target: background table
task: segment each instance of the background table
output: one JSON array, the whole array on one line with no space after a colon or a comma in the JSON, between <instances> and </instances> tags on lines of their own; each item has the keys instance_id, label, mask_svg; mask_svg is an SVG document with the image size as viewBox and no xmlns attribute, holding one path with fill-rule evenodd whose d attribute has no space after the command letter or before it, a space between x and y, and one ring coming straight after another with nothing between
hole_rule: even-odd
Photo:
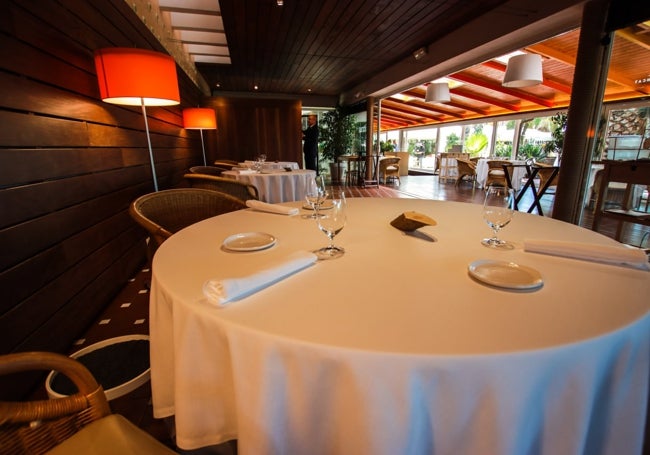
<instances>
[{"instance_id":1,"label":"background table","mask_svg":"<svg viewBox=\"0 0 650 455\"><path fill-rule=\"evenodd\" d=\"M512 168L512 179L513 190L518 191L522 186L522 179L528 176L524 165L527 163L523 160L505 160L517 166ZM492 161L493 159L482 158L477 161L476 171L477 175L476 179L480 188L484 188L487 177L488 169L488 161Z\"/></svg>"},{"instance_id":2,"label":"background table","mask_svg":"<svg viewBox=\"0 0 650 455\"><path fill-rule=\"evenodd\" d=\"M251 184L257 187L260 196L260 200L271 203L275 203L297 201L304 201L306 194L310 188L313 188L315 184L314 180L316 175L315 171L311 170L296 170L291 172L283 171L265 171L261 173L241 174L236 171L226 171L222 172L223 176L236 179L245 183Z\"/></svg>"},{"instance_id":3,"label":"background table","mask_svg":"<svg viewBox=\"0 0 650 455\"><path fill-rule=\"evenodd\" d=\"M283 170L286 168L291 168L292 170L296 170L300 169L298 162L277 161L279 162L269 161L264 161L262 168L268 170ZM252 168L257 162L252 160L248 160L239 164Z\"/></svg>"},{"instance_id":4,"label":"background table","mask_svg":"<svg viewBox=\"0 0 650 455\"><path fill-rule=\"evenodd\" d=\"M206 279L250 273L297 250L312 250L327 243L313 220L244 210L203 221L174 235L163 244L154 257L151 298L151 379L155 417L175 416L178 445L186 450L238 437L240 454L304 453L317 454L397 454L416 453L516 455L640 454L647 400L650 351L650 272L524 252L520 244L525 237L614 244L611 238L549 218L517 213L501 235L518 246L510 252L485 248L478 242L491 232L482 220L480 205L411 199L363 199L349 199L349 222L335 241L347 250L342 258L317 264L223 309L207 304L201 290ZM467 275L467 265L480 258L512 261L539 269L546 284L535 292L505 291L479 284ZM220 249L222 240L233 233L264 230L278 237L276 247L253 253L229 253ZM422 229L438 239L434 243L403 234L388 223L405 210L415 210L435 218L439 225Z\"/></svg>"}]
</instances>

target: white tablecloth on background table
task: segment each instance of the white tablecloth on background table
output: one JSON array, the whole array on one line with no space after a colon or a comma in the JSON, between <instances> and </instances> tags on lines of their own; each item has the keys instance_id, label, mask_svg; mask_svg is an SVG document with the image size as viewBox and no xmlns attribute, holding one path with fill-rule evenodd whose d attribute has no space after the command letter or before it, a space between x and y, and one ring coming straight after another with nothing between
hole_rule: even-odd
<instances>
[{"instance_id":1,"label":"white tablecloth on background table","mask_svg":"<svg viewBox=\"0 0 650 455\"><path fill-rule=\"evenodd\" d=\"M514 190L517 191L523 186L522 179L528 176L524 165L527 163L523 160L507 160L511 163L518 166L512 168L512 178L511 180ZM483 188L487 179L488 167L487 162L495 159L485 159L483 158L478 160L476 170L477 176L476 180L480 187Z\"/></svg>"},{"instance_id":2,"label":"white tablecloth on background table","mask_svg":"<svg viewBox=\"0 0 650 455\"><path fill-rule=\"evenodd\" d=\"M318 263L222 309L208 303L201 292L207 279L247 275L296 251L311 251L328 243L312 219L243 210L212 218L184 229L163 243L154 256L151 297L151 380L155 417L175 416L177 445L186 450L237 438L239 454L387 454L520 455L636 454L641 452L650 363L650 272L526 252L521 247L525 237L615 245L598 233L549 218L519 213L500 235L517 246L507 251L484 248L479 241L490 234L477 204L410 199L349 199L348 224L334 240L347 250L342 258ZM545 285L536 291L507 291L480 284L467 274L468 263L482 259L513 261L539 270ZM264 231L278 238L274 247L252 253L228 253L220 248L225 237L246 231ZM388 222L408 209L432 216L439 224L420 229L438 239L433 243L397 231Z\"/></svg>"},{"instance_id":3,"label":"white tablecloth on background table","mask_svg":"<svg viewBox=\"0 0 650 455\"><path fill-rule=\"evenodd\" d=\"M314 180L316 175L314 170L274 171L272 170L259 173L248 174L240 174L235 171L226 171L222 172L222 176L236 179L245 183L251 184L257 187L260 196L260 200L271 203L289 202L296 201L304 201L307 191L315 186Z\"/></svg>"},{"instance_id":4,"label":"white tablecloth on background table","mask_svg":"<svg viewBox=\"0 0 650 455\"><path fill-rule=\"evenodd\" d=\"M262 168L266 170L283 170L286 168L291 168L292 170L296 170L300 169L300 168L297 162L277 161L279 162L269 161L265 161ZM241 165L253 168L252 167L258 162L250 160L246 160L246 161L239 164Z\"/></svg>"}]
</instances>

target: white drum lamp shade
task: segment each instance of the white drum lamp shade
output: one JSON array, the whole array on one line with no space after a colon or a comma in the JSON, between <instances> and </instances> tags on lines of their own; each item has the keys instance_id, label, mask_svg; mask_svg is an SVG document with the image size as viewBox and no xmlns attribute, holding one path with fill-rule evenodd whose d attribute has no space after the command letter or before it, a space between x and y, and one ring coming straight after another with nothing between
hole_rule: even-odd
<instances>
[{"instance_id":1,"label":"white drum lamp shade","mask_svg":"<svg viewBox=\"0 0 650 455\"><path fill-rule=\"evenodd\" d=\"M502 85L505 87L516 88L525 87L539 84L543 82L542 60L540 54L523 54L511 57L508 61L506 70Z\"/></svg>"},{"instance_id":2,"label":"white drum lamp shade","mask_svg":"<svg viewBox=\"0 0 650 455\"><path fill-rule=\"evenodd\" d=\"M427 86L426 94L425 98L425 102L432 103L436 102L441 103L450 102L450 93L448 84L443 82L444 83L432 83Z\"/></svg>"}]
</instances>

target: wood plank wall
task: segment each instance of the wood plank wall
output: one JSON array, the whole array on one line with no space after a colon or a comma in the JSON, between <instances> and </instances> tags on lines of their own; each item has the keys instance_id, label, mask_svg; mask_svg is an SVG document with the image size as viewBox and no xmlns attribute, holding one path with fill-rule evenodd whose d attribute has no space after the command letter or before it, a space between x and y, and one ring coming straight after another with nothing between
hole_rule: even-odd
<instances>
[{"instance_id":1,"label":"wood plank wall","mask_svg":"<svg viewBox=\"0 0 650 455\"><path fill-rule=\"evenodd\" d=\"M303 168L303 155L301 145L302 136L301 123L301 102L297 100L264 99L218 96L204 100L205 107L213 107L217 113L218 131L204 131L206 142L206 154L213 163L216 158L223 158L241 161L254 159L263 152L269 161L296 161Z\"/></svg>"},{"instance_id":2,"label":"wood plank wall","mask_svg":"<svg viewBox=\"0 0 650 455\"><path fill-rule=\"evenodd\" d=\"M146 263L145 232L128 217L128 204L140 195L153 191L146 136L141 109L103 103L99 98L92 51L105 47L134 47L165 52L147 28L139 20L124 0L4 0L0 22L0 353L35 350L68 352L74 340L78 339L139 267ZM270 159L302 162L299 101L214 98L206 99L182 70L178 69L181 105L147 110L160 190L184 185L182 177L189 167L203 163L199 132L182 129L182 108L196 106L212 106L218 110L219 131L204 131L209 162L217 158L248 159L264 150ZM6 381L0 377L0 398L25 393L30 381Z\"/></svg>"},{"instance_id":3,"label":"wood plank wall","mask_svg":"<svg viewBox=\"0 0 650 455\"><path fill-rule=\"evenodd\" d=\"M34 350L67 352L72 342L82 334L146 259L145 234L130 218L127 211L129 203L138 196L153 191L146 136L141 109L105 104L99 98L92 52L97 48L119 46L163 50L123 0L4 0L0 23L0 353ZM177 186L188 168L202 163L200 135L182 128L181 108L201 103L202 94L179 68L180 106L147 109L160 189Z\"/></svg>"}]
</instances>

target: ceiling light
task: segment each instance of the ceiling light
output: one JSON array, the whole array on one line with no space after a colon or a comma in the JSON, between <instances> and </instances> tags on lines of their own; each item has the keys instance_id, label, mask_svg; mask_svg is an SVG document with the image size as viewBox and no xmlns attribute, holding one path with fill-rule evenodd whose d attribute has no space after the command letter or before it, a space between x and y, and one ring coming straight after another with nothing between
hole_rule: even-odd
<instances>
[{"instance_id":1,"label":"ceiling light","mask_svg":"<svg viewBox=\"0 0 650 455\"><path fill-rule=\"evenodd\" d=\"M422 47L413 52L413 55L416 60L419 60L423 58L427 55L427 51L426 48Z\"/></svg>"},{"instance_id":2,"label":"ceiling light","mask_svg":"<svg viewBox=\"0 0 650 455\"><path fill-rule=\"evenodd\" d=\"M446 83L435 82L428 85L426 91L425 102L430 103L445 103L450 101L449 85Z\"/></svg>"},{"instance_id":3,"label":"ceiling light","mask_svg":"<svg viewBox=\"0 0 650 455\"><path fill-rule=\"evenodd\" d=\"M278 6L283 6L283 0L278 0L276 1L277 5Z\"/></svg>"},{"instance_id":4,"label":"ceiling light","mask_svg":"<svg viewBox=\"0 0 650 455\"><path fill-rule=\"evenodd\" d=\"M531 86L541 84L543 80L542 60L540 54L524 54L511 57L508 61L506 70L502 85L505 87L510 87L517 88Z\"/></svg>"}]
</instances>

